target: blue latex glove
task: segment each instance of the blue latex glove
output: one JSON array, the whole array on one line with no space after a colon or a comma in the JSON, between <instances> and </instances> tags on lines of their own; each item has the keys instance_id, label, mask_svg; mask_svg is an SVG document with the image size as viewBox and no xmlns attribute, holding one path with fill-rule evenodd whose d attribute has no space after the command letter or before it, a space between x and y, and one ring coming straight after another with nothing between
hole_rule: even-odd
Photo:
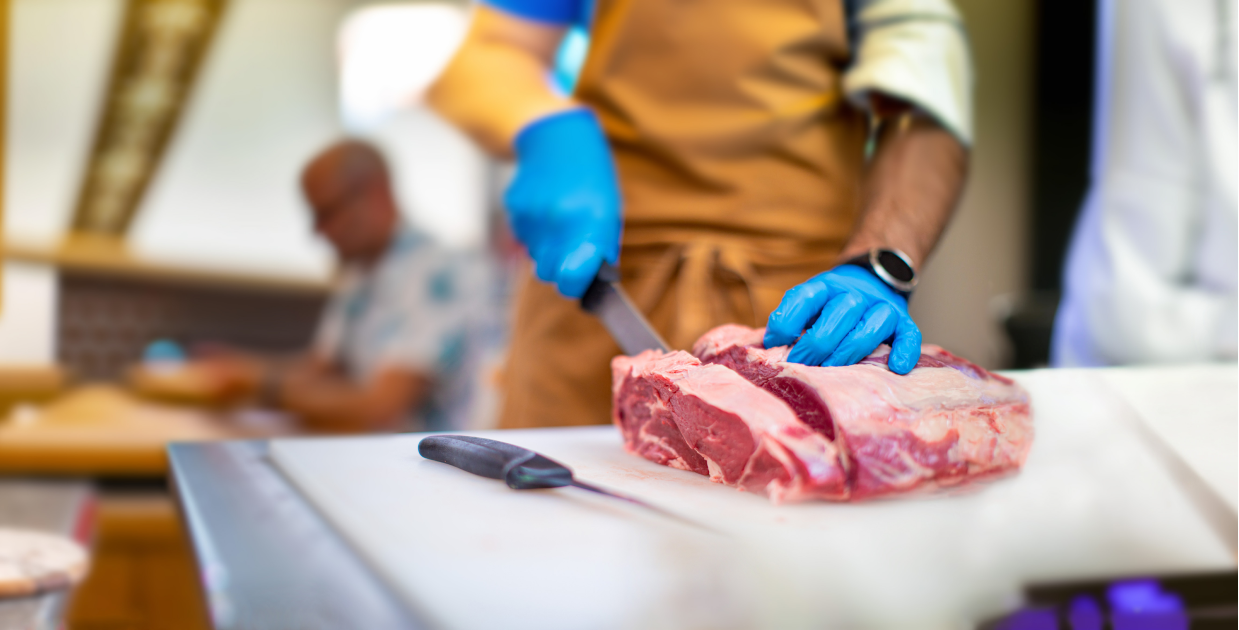
<instances>
[{"instance_id":1,"label":"blue latex glove","mask_svg":"<svg viewBox=\"0 0 1239 630\"><path fill-rule=\"evenodd\" d=\"M574 109L535 120L520 131L515 141L517 167L516 176L504 195L514 236L527 247L534 262L536 275L541 280L555 284L561 294L575 299L582 296L604 261L617 264L622 221L620 196L616 170L607 141L595 115L587 109Z\"/></svg>"},{"instance_id":2,"label":"blue latex glove","mask_svg":"<svg viewBox=\"0 0 1239 630\"><path fill-rule=\"evenodd\" d=\"M913 369L920 357L921 333L907 312L907 301L869 271L854 265L841 265L789 290L768 320L764 341L766 348L796 343L789 355L789 361L808 365L841 366L854 364L868 355L882 343L893 337L892 350L888 358L888 366L894 373L905 374Z\"/></svg>"}]
</instances>

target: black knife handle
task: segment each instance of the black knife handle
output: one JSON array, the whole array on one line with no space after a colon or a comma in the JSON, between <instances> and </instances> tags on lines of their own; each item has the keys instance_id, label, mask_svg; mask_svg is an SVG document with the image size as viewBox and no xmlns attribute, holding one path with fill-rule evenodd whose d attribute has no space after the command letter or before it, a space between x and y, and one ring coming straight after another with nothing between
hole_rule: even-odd
<instances>
[{"instance_id":1,"label":"black knife handle","mask_svg":"<svg viewBox=\"0 0 1239 630\"><path fill-rule=\"evenodd\" d=\"M606 284L619 282L619 272L618 268L603 260L601 267L580 301L581 307L587 312L596 313L597 307L601 299L604 288Z\"/></svg>"},{"instance_id":2,"label":"black knife handle","mask_svg":"<svg viewBox=\"0 0 1239 630\"><path fill-rule=\"evenodd\" d=\"M418 447L419 454L428 459L448 464L470 473L493 479L504 480L509 487L516 489L550 488L570 485L573 479L571 471L566 467L533 451L499 441L470 436L452 435L435 435L423 438Z\"/></svg>"},{"instance_id":3,"label":"black knife handle","mask_svg":"<svg viewBox=\"0 0 1239 630\"><path fill-rule=\"evenodd\" d=\"M443 435L426 437L419 443L418 450L423 457L451 465L476 475L499 480L504 479L504 469L511 463L518 463L531 458L534 452L500 442L467 436Z\"/></svg>"},{"instance_id":4,"label":"black knife handle","mask_svg":"<svg viewBox=\"0 0 1239 630\"><path fill-rule=\"evenodd\" d=\"M619 268L606 261L603 261L596 275L596 279L603 282L618 282L620 278Z\"/></svg>"}]
</instances>

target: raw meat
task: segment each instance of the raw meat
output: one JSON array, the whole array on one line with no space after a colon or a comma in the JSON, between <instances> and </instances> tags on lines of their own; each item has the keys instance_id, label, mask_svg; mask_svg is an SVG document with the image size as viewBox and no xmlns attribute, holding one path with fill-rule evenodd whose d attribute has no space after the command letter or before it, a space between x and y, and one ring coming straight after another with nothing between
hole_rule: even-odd
<instances>
[{"instance_id":1,"label":"raw meat","mask_svg":"<svg viewBox=\"0 0 1239 630\"><path fill-rule=\"evenodd\" d=\"M840 499L847 498L846 476L835 444L830 439L805 427L786 404L771 394L762 390L722 365L703 365L698 359L682 351L667 353L650 350L633 357L617 357L613 362L614 420L624 436L627 450L658 463L707 475L714 481L734 485L747 490L767 493L774 501L811 498Z\"/></svg>"},{"instance_id":2,"label":"raw meat","mask_svg":"<svg viewBox=\"0 0 1239 630\"><path fill-rule=\"evenodd\" d=\"M988 372L936 346L925 345L916 368L904 377L886 369L886 345L853 367L811 367L786 362L788 347L765 349L760 345L764 330L725 325L704 335L694 347L694 355L648 351L636 357L617 357L613 363L615 401L613 415L630 451L657 462L697 472L751 491L764 491L776 502L821 498L841 501L951 486L1019 469L1031 445L1032 427L1027 394L1010 380ZM709 414L687 413L686 397L703 401ZM748 477L715 472L726 461L726 470L736 470L743 459ZM743 434L736 421L747 426L753 437L747 442L736 437ZM804 432L833 447L828 450L805 438ZM791 454L794 462L778 457Z\"/></svg>"}]
</instances>

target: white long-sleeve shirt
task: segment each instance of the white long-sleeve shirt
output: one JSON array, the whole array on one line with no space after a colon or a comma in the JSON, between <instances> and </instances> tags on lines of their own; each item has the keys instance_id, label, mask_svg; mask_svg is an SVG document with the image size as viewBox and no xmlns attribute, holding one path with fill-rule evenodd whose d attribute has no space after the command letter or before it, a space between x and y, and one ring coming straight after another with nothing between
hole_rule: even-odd
<instances>
[{"instance_id":1,"label":"white long-sleeve shirt","mask_svg":"<svg viewBox=\"0 0 1239 630\"><path fill-rule=\"evenodd\" d=\"M1236 358L1239 213L1236 202L1237 148L1237 96L1234 0L1102 0L1092 182L1066 259L1064 295L1054 330L1052 364L1066 366L1221 360Z\"/></svg>"},{"instance_id":2,"label":"white long-sleeve shirt","mask_svg":"<svg viewBox=\"0 0 1239 630\"><path fill-rule=\"evenodd\" d=\"M856 0L853 27L855 37L853 62L844 75L844 89L851 100L863 107L867 106L869 92L879 92L908 101L933 118L967 147L972 143L972 89L973 79L970 54L963 22L950 0Z\"/></svg>"}]
</instances>

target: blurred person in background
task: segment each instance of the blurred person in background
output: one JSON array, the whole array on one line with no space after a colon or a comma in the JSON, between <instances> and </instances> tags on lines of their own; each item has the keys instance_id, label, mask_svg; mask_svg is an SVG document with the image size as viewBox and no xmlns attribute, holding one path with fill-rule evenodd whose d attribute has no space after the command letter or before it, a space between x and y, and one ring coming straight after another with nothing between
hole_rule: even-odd
<instances>
[{"instance_id":1,"label":"blurred person in background","mask_svg":"<svg viewBox=\"0 0 1239 630\"><path fill-rule=\"evenodd\" d=\"M921 334L907 311L907 295L954 209L965 177L971 136L971 66L960 17L947 0L704 2L648 0L484 0L475 10L467 39L428 95L433 107L499 157L516 157L517 171L504 199L515 236L527 247L539 282L526 281L517 298L502 427L603 423L609 419L610 359L619 349L598 322L582 312L577 302L604 262L619 265L622 282L673 347L685 348L709 328L726 323L767 326L767 345L795 344L790 360L816 365L847 365L865 357L882 342L893 341L889 367L906 374L919 360ZM579 79L571 96L552 88L554 57L570 27L585 27L592 38Z\"/></svg>"},{"instance_id":2,"label":"blurred person in background","mask_svg":"<svg viewBox=\"0 0 1239 630\"><path fill-rule=\"evenodd\" d=\"M1237 276L1239 272L1239 208L1236 197L1239 90L1236 83L1235 0L1101 0L1091 188L1079 216L1065 265L1064 294L1055 323L1051 363L1060 366L1093 366L1142 363L1234 360L1238 351Z\"/></svg>"},{"instance_id":3,"label":"blurred person in background","mask_svg":"<svg viewBox=\"0 0 1239 630\"><path fill-rule=\"evenodd\" d=\"M479 252L446 249L401 220L385 159L373 146L348 139L321 151L302 171L301 186L313 216L314 229L333 247L344 267L343 281L328 303L311 349L292 359L267 358L227 348L204 348L189 365L207 384L213 398L228 401L251 400L292 413L306 429L330 432L350 432L463 428L469 424L486 318L493 315L491 272L488 258Z\"/></svg>"}]
</instances>

